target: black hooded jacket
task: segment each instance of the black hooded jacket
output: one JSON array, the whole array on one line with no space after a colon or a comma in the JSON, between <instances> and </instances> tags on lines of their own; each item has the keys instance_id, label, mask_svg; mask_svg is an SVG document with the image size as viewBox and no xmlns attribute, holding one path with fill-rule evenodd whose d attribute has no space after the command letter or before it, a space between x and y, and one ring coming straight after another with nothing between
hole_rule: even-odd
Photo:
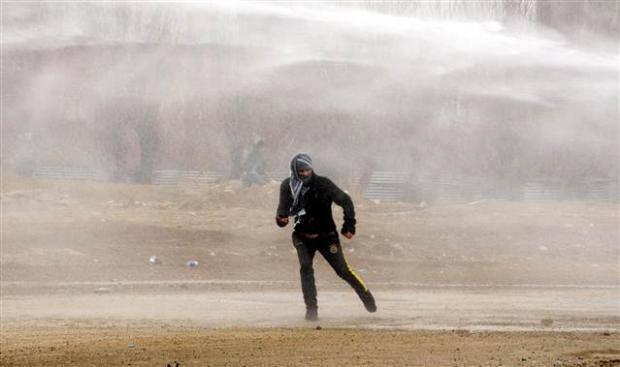
<instances>
[{"instance_id":1,"label":"black hooded jacket","mask_svg":"<svg viewBox=\"0 0 620 367\"><path fill-rule=\"evenodd\" d=\"M350 196L343 191L327 177L319 176L313 173L309 183L309 189L304 195L304 209L306 214L296 217L295 232L326 235L336 231L336 226L332 214L332 203L335 203L343 208L344 216L344 221L341 233L349 232L355 235L355 223L356 225L354 206ZM277 216L283 217L287 217L291 215L290 210L293 200L289 184L290 178L283 179L280 189L280 195Z\"/></svg>"}]
</instances>

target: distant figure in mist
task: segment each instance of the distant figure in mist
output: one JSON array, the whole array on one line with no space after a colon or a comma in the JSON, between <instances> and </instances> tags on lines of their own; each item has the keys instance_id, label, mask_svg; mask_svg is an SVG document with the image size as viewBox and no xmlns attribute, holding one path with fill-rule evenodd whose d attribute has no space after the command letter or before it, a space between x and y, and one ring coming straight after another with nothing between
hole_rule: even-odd
<instances>
[{"instance_id":1,"label":"distant figure in mist","mask_svg":"<svg viewBox=\"0 0 620 367\"><path fill-rule=\"evenodd\" d=\"M297 252L300 265L301 284L306 308L306 320L313 321L318 319L317 293L314 278L313 259L317 249L341 278L351 285L362 301L369 312L375 312L377 308L373 296L363 281L352 269L345 260L335 223L332 216L331 206L333 202L342 207L344 212L344 222L341 232L348 240L354 236L356 223L353 203L350 197L329 179L318 175L313 172L312 161L309 155L304 153L298 153L292 159L290 165L291 175L282 182L280 189L280 195L276 218L277 226L284 227L289 223L289 216L294 216L295 224L292 236L293 244Z\"/></svg>"},{"instance_id":2,"label":"distant figure in mist","mask_svg":"<svg viewBox=\"0 0 620 367\"><path fill-rule=\"evenodd\" d=\"M245 188L253 185L265 185L266 179L264 151L264 144L263 140L258 140L254 145L252 149L245 158L243 164L243 172L241 178L242 183Z\"/></svg>"}]
</instances>

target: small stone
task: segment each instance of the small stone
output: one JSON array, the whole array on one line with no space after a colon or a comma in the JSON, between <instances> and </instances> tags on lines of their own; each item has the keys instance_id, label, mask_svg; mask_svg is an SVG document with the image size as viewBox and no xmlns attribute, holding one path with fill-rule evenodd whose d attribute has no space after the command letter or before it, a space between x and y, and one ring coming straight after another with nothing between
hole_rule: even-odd
<instances>
[{"instance_id":1,"label":"small stone","mask_svg":"<svg viewBox=\"0 0 620 367\"><path fill-rule=\"evenodd\" d=\"M541 320L541 324L546 327L548 327L552 326L554 322L553 320L549 318L546 318Z\"/></svg>"},{"instance_id":2,"label":"small stone","mask_svg":"<svg viewBox=\"0 0 620 367\"><path fill-rule=\"evenodd\" d=\"M317 325L315 329L318 330L322 330L322 327L319 325L318 327Z\"/></svg>"}]
</instances>

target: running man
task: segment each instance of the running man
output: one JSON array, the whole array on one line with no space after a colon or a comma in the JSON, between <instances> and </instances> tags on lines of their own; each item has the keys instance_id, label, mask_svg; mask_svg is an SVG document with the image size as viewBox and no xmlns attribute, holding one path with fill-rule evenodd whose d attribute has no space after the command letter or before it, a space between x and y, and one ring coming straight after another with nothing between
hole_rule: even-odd
<instances>
[{"instance_id":1,"label":"running man","mask_svg":"<svg viewBox=\"0 0 620 367\"><path fill-rule=\"evenodd\" d=\"M290 165L291 175L282 182L280 189L280 195L276 218L278 226L283 227L288 224L290 215L294 217L295 223L292 240L299 258L302 291L306 308L306 320L313 321L318 320L318 307L313 265L313 259L317 249L339 276L347 282L356 292L369 312L376 312L377 309L374 298L362 279L355 273L345 260L331 209L333 202L342 207L344 212L344 222L340 233L349 240L354 236L356 223L353 203L350 197L329 179L318 175L313 172L312 161L309 155L304 153L298 153L292 159Z\"/></svg>"}]
</instances>

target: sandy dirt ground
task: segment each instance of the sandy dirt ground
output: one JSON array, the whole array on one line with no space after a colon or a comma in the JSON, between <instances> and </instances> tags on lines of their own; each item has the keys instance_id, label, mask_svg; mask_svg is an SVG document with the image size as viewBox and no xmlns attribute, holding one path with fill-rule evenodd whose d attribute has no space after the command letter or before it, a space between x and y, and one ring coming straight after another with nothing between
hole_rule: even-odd
<instances>
[{"instance_id":1,"label":"sandy dirt ground","mask_svg":"<svg viewBox=\"0 0 620 367\"><path fill-rule=\"evenodd\" d=\"M272 223L278 184L244 189L234 182L198 189L165 189L147 186L31 180L3 176L0 261L2 329L0 363L7 366L64 365L78 366L105 365L183 366L296 365L545 366L620 366L620 313L618 204L576 201L546 202L479 200L467 203L384 203L364 201L352 190L360 222L355 239L342 242L348 261L376 293L380 312L367 314L354 294L319 257L315 267L319 292L320 322L304 322L296 256L290 242L290 229L281 230ZM185 266L188 260L198 260L198 267ZM152 255L158 256L157 264L148 263Z\"/></svg>"},{"instance_id":2,"label":"sandy dirt ground","mask_svg":"<svg viewBox=\"0 0 620 367\"><path fill-rule=\"evenodd\" d=\"M69 366L167 366L243 366L503 366L616 366L620 363L619 336L615 334L528 332L409 331L325 328L242 328L208 329L143 323L120 326L92 322L88 324L67 322L59 324L38 322L35 326L25 325L3 334L1 363L5 366L37 366L42 365Z\"/></svg>"}]
</instances>

